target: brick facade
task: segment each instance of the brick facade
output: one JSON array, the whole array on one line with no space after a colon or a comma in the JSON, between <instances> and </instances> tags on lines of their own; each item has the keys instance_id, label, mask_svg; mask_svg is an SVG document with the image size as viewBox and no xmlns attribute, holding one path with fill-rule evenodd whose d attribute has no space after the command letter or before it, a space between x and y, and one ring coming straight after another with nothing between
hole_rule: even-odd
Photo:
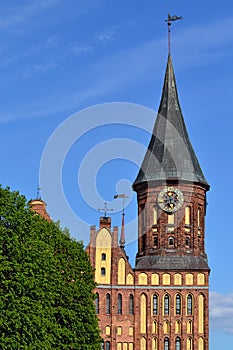
<instances>
[{"instance_id":1,"label":"brick facade","mask_svg":"<svg viewBox=\"0 0 233 350\"><path fill-rule=\"evenodd\" d=\"M205 250L205 233L206 193L209 188L190 142L179 103L174 72L170 55L168 60L160 106L152 137L138 175L132 187L137 192L138 212L138 249L135 268L130 267L123 245L118 245L119 236L116 227L111 232L110 218L101 218L99 230L91 226L90 243L87 248L91 263L95 271L97 300L96 305L103 340L102 349L111 350L208 350L209 346L209 275L210 271Z\"/></svg>"}]
</instances>

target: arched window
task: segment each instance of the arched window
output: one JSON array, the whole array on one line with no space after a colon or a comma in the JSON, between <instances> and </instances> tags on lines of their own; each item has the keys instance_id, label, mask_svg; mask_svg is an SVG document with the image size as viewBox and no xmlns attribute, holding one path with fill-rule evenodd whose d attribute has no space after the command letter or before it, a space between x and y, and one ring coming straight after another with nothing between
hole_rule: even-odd
<instances>
[{"instance_id":1,"label":"arched window","mask_svg":"<svg viewBox=\"0 0 233 350\"><path fill-rule=\"evenodd\" d=\"M158 296L159 295L155 294L153 296L153 315L157 315L158 313Z\"/></svg>"},{"instance_id":2,"label":"arched window","mask_svg":"<svg viewBox=\"0 0 233 350\"><path fill-rule=\"evenodd\" d=\"M164 334L168 334L170 331L170 325L169 321L165 321L163 326Z\"/></svg>"},{"instance_id":3,"label":"arched window","mask_svg":"<svg viewBox=\"0 0 233 350\"><path fill-rule=\"evenodd\" d=\"M176 320L175 325L175 333L177 334L181 333L181 324L180 320Z\"/></svg>"},{"instance_id":4,"label":"arched window","mask_svg":"<svg viewBox=\"0 0 233 350\"><path fill-rule=\"evenodd\" d=\"M175 346L175 350L180 350L181 348L181 341L179 337L177 337L176 340Z\"/></svg>"},{"instance_id":5,"label":"arched window","mask_svg":"<svg viewBox=\"0 0 233 350\"><path fill-rule=\"evenodd\" d=\"M101 276L105 276L106 275L106 271L105 267L101 267Z\"/></svg>"},{"instance_id":6,"label":"arched window","mask_svg":"<svg viewBox=\"0 0 233 350\"><path fill-rule=\"evenodd\" d=\"M106 253L102 253L101 256L101 260L104 261L106 260Z\"/></svg>"},{"instance_id":7,"label":"arched window","mask_svg":"<svg viewBox=\"0 0 233 350\"><path fill-rule=\"evenodd\" d=\"M181 315L181 297L179 293L178 295L177 293L175 302L176 304L176 315Z\"/></svg>"},{"instance_id":8,"label":"arched window","mask_svg":"<svg viewBox=\"0 0 233 350\"><path fill-rule=\"evenodd\" d=\"M185 241L185 245L186 247L190 247L190 238L188 237L186 237Z\"/></svg>"},{"instance_id":9,"label":"arched window","mask_svg":"<svg viewBox=\"0 0 233 350\"><path fill-rule=\"evenodd\" d=\"M193 346L192 348L192 338L188 338L187 341L187 348L188 350L192 350ZM199 348L198 347L198 349L199 349Z\"/></svg>"},{"instance_id":10,"label":"arched window","mask_svg":"<svg viewBox=\"0 0 233 350\"><path fill-rule=\"evenodd\" d=\"M158 236L156 236L158 235L154 236L153 243L154 247L158 247Z\"/></svg>"},{"instance_id":11,"label":"arched window","mask_svg":"<svg viewBox=\"0 0 233 350\"><path fill-rule=\"evenodd\" d=\"M167 293L164 297L164 315L169 315L169 296Z\"/></svg>"},{"instance_id":12,"label":"arched window","mask_svg":"<svg viewBox=\"0 0 233 350\"><path fill-rule=\"evenodd\" d=\"M169 247L174 247L174 238L173 237L169 237L168 242Z\"/></svg>"},{"instance_id":13,"label":"arched window","mask_svg":"<svg viewBox=\"0 0 233 350\"><path fill-rule=\"evenodd\" d=\"M188 205L185 209L185 225L190 225L191 219L190 221L191 213L191 209Z\"/></svg>"},{"instance_id":14,"label":"arched window","mask_svg":"<svg viewBox=\"0 0 233 350\"><path fill-rule=\"evenodd\" d=\"M152 349L155 350L156 349L157 350L158 348L158 340L159 339L155 338L153 339L152 340Z\"/></svg>"},{"instance_id":15,"label":"arched window","mask_svg":"<svg viewBox=\"0 0 233 350\"><path fill-rule=\"evenodd\" d=\"M96 314L99 314L99 295L100 294L96 293L95 304Z\"/></svg>"},{"instance_id":16,"label":"arched window","mask_svg":"<svg viewBox=\"0 0 233 350\"><path fill-rule=\"evenodd\" d=\"M106 314L110 314L111 310L111 302L110 295L109 292L106 296Z\"/></svg>"},{"instance_id":17,"label":"arched window","mask_svg":"<svg viewBox=\"0 0 233 350\"><path fill-rule=\"evenodd\" d=\"M139 320L140 328L140 333L142 334L146 334L147 330L147 296L143 293L140 297L140 322ZM146 346L145 349L146 350ZM143 347L142 348L143 350Z\"/></svg>"},{"instance_id":18,"label":"arched window","mask_svg":"<svg viewBox=\"0 0 233 350\"><path fill-rule=\"evenodd\" d=\"M118 314L122 314L122 294L118 294Z\"/></svg>"},{"instance_id":19,"label":"arched window","mask_svg":"<svg viewBox=\"0 0 233 350\"><path fill-rule=\"evenodd\" d=\"M187 333L190 334L192 333L192 322L190 319L187 323Z\"/></svg>"},{"instance_id":20,"label":"arched window","mask_svg":"<svg viewBox=\"0 0 233 350\"><path fill-rule=\"evenodd\" d=\"M129 302L129 314L133 315L134 313L134 297L131 293L130 295Z\"/></svg>"},{"instance_id":21,"label":"arched window","mask_svg":"<svg viewBox=\"0 0 233 350\"><path fill-rule=\"evenodd\" d=\"M164 340L164 350L169 350L169 339L166 337Z\"/></svg>"},{"instance_id":22,"label":"arched window","mask_svg":"<svg viewBox=\"0 0 233 350\"><path fill-rule=\"evenodd\" d=\"M188 315L192 315L193 311L193 298L191 294L190 293L187 297L187 313Z\"/></svg>"},{"instance_id":23,"label":"arched window","mask_svg":"<svg viewBox=\"0 0 233 350\"><path fill-rule=\"evenodd\" d=\"M158 324L155 320L152 325L152 333L158 333Z\"/></svg>"},{"instance_id":24,"label":"arched window","mask_svg":"<svg viewBox=\"0 0 233 350\"><path fill-rule=\"evenodd\" d=\"M102 339L101 344L101 350L104 350L104 341Z\"/></svg>"},{"instance_id":25,"label":"arched window","mask_svg":"<svg viewBox=\"0 0 233 350\"><path fill-rule=\"evenodd\" d=\"M110 350L110 341L106 341L106 345L105 343L106 347L105 345L105 350Z\"/></svg>"},{"instance_id":26,"label":"arched window","mask_svg":"<svg viewBox=\"0 0 233 350\"><path fill-rule=\"evenodd\" d=\"M147 346L146 338L144 337L142 337L140 343L140 350L146 350Z\"/></svg>"}]
</instances>

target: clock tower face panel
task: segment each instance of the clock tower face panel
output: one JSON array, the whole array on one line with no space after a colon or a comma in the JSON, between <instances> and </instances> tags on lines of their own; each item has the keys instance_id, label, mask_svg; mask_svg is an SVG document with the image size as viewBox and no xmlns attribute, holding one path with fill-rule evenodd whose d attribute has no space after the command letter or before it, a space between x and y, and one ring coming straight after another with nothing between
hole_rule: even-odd
<instances>
[{"instance_id":1,"label":"clock tower face panel","mask_svg":"<svg viewBox=\"0 0 233 350\"><path fill-rule=\"evenodd\" d=\"M173 213L180 209L183 203L183 195L181 191L177 188L173 187L167 187L158 193L158 204L161 209L168 213Z\"/></svg>"}]
</instances>

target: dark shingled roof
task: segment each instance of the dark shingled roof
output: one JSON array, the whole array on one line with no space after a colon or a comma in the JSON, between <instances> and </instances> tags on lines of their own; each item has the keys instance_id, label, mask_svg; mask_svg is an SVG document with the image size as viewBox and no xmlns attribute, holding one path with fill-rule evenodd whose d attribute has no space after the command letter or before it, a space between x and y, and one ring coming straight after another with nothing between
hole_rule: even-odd
<instances>
[{"instance_id":1,"label":"dark shingled roof","mask_svg":"<svg viewBox=\"0 0 233 350\"><path fill-rule=\"evenodd\" d=\"M168 59L164 83L162 95L158 113L153 132L149 145L140 170L136 179L134 185L144 182L172 179L182 180L192 182L197 182L203 184L208 188L210 188L204 176L190 141L183 117L178 98L176 83L171 57L169 55Z\"/></svg>"},{"instance_id":2,"label":"dark shingled roof","mask_svg":"<svg viewBox=\"0 0 233 350\"><path fill-rule=\"evenodd\" d=\"M191 270L209 270L208 262L206 258L192 255L188 256L162 256L158 256L152 255L154 256L145 256L138 258L136 263L135 270Z\"/></svg>"}]
</instances>

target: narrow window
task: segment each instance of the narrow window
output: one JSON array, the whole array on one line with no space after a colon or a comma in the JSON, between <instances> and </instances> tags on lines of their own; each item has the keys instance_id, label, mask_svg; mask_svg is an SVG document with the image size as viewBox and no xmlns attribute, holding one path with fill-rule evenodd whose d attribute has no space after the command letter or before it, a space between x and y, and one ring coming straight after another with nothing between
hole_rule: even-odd
<instances>
[{"instance_id":1,"label":"narrow window","mask_svg":"<svg viewBox=\"0 0 233 350\"><path fill-rule=\"evenodd\" d=\"M168 241L169 247L174 247L174 238L173 237L169 237Z\"/></svg>"},{"instance_id":2,"label":"narrow window","mask_svg":"<svg viewBox=\"0 0 233 350\"><path fill-rule=\"evenodd\" d=\"M102 261L105 261L106 259L106 254L104 253L102 253L101 258Z\"/></svg>"},{"instance_id":3,"label":"narrow window","mask_svg":"<svg viewBox=\"0 0 233 350\"><path fill-rule=\"evenodd\" d=\"M192 321L189 320L187 324L187 333L190 334L192 333Z\"/></svg>"},{"instance_id":4,"label":"narrow window","mask_svg":"<svg viewBox=\"0 0 233 350\"><path fill-rule=\"evenodd\" d=\"M144 251L146 248L146 237L145 233L142 237L142 250Z\"/></svg>"},{"instance_id":5,"label":"narrow window","mask_svg":"<svg viewBox=\"0 0 233 350\"><path fill-rule=\"evenodd\" d=\"M110 314L111 304L110 294L107 294L106 297L106 314Z\"/></svg>"},{"instance_id":6,"label":"narrow window","mask_svg":"<svg viewBox=\"0 0 233 350\"><path fill-rule=\"evenodd\" d=\"M153 212L154 216L153 214L153 224L156 225L157 225L157 210L154 206Z\"/></svg>"},{"instance_id":7,"label":"narrow window","mask_svg":"<svg viewBox=\"0 0 233 350\"><path fill-rule=\"evenodd\" d=\"M168 224L170 225L174 225L174 214L168 214Z\"/></svg>"},{"instance_id":8,"label":"narrow window","mask_svg":"<svg viewBox=\"0 0 233 350\"><path fill-rule=\"evenodd\" d=\"M108 350L110 350L110 341L106 341L106 345L105 349Z\"/></svg>"},{"instance_id":9,"label":"narrow window","mask_svg":"<svg viewBox=\"0 0 233 350\"><path fill-rule=\"evenodd\" d=\"M181 315L181 297L178 293L176 296L176 315Z\"/></svg>"},{"instance_id":10,"label":"narrow window","mask_svg":"<svg viewBox=\"0 0 233 350\"><path fill-rule=\"evenodd\" d=\"M106 275L106 271L105 267L101 267L101 276L105 276Z\"/></svg>"},{"instance_id":11,"label":"narrow window","mask_svg":"<svg viewBox=\"0 0 233 350\"><path fill-rule=\"evenodd\" d=\"M192 295L189 294L187 297L187 313L188 315L192 315L193 311L193 300Z\"/></svg>"},{"instance_id":12,"label":"narrow window","mask_svg":"<svg viewBox=\"0 0 233 350\"><path fill-rule=\"evenodd\" d=\"M134 313L134 298L132 294L130 294L129 303L129 314L133 315Z\"/></svg>"},{"instance_id":13,"label":"narrow window","mask_svg":"<svg viewBox=\"0 0 233 350\"><path fill-rule=\"evenodd\" d=\"M177 337L176 340L175 346L175 350L180 350L181 348L181 341L179 337Z\"/></svg>"},{"instance_id":14,"label":"narrow window","mask_svg":"<svg viewBox=\"0 0 233 350\"><path fill-rule=\"evenodd\" d=\"M101 350L104 350L104 341L101 341Z\"/></svg>"},{"instance_id":15,"label":"narrow window","mask_svg":"<svg viewBox=\"0 0 233 350\"><path fill-rule=\"evenodd\" d=\"M153 243L154 247L158 247L158 236L154 236L154 242Z\"/></svg>"},{"instance_id":16,"label":"narrow window","mask_svg":"<svg viewBox=\"0 0 233 350\"><path fill-rule=\"evenodd\" d=\"M164 350L169 350L169 339L166 337L164 340Z\"/></svg>"},{"instance_id":17,"label":"narrow window","mask_svg":"<svg viewBox=\"0 0 233 350\"><path fill-rule=\"evenodd\" d=\"M141 210L140 214L141 220L141 226L142 234L146 233L145 232L145 205L141 205Z\"/></svg>"},{"instance_id":18,"label":"narrow window","mask_svg":"<svg viewBox=\"0 0 233 350\"><path fill-rule=\"evenodd\" d=\"M100 294L96 293L95 305L96 313L97 314L99 314L99 295Z\"/></svg>"},{"instance_id":19,"label":"narrow window","mask_svg":"<svg viewBox=\"0 0 233 350\"><path fill-rule=\"evenodd\" d=\"M164 297L164 315L169 315L169 296L166 294Z\"/></svg>"},{"instance_id":20,"label":"narrow window","mask_svg":"<svg viewBox=\"0 0 233 350\"><path fill-rule=\"evenodd\" d=\"M188 237L186 237L185 241L185 245L186 247L190 247L190 238Z\"/></svg>"},{"instance_id":21,"label":"narrow window","mask_svg":"<svg viewBox=\"0 0 233 350\"><path fill-rule=\"evenodd\" d=\"M188 338L187 341L187 348L188 350L192 350L192 338ZM201 349L200 346L199 349Z\"/></svg>"},{"instance_id":22,"label":"narrow window","mask_svg":"<svg viewBox=\"0 0 233 350\"><path fill-rule=\"evenodd\" d=\"M185 225L188 225L189 227L191 220L190 221L191 214L191 209L189 206L185 208Z\"/></svg>"},{"instance_id":23,"label":"narrow window","mask_svg":"<svg viewBox=\"0 0 233 350\"><path fill-rule=\"evenodd\" d=\"M122 295L120 294L118 294L118 314L122 314Z\"/></svg>"},{"instance_id":24,"label":"narrow window","mask_svg":"<svg viewBox=\"0 0 233 350\"><path fill-rule=\"evenodd\" d=\"M201 226L200 223L201 210L199 207L198 212L198 228Z\"/></svg>"},{"instance_id":25,"label":"narrow window","mask_svg":"<svg viewBox=\"0 0 233 350\"><path fill-rule=\"evenodd\" d=\"M158 297L155 293L153 296L153 315L157 315L158 313Z\"/></svg>"}]
</instances>

